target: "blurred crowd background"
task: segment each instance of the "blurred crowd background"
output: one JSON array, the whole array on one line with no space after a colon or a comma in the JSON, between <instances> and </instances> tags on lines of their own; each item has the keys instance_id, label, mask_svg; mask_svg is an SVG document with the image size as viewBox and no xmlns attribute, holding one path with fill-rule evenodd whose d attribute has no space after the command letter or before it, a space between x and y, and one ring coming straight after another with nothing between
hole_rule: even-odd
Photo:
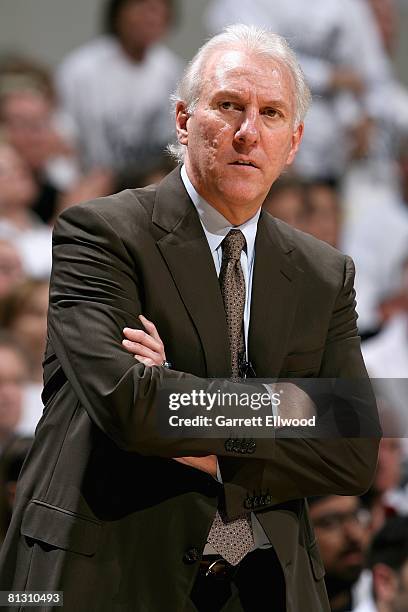
<instances>
[{"instance_id":1,"label":"blurred crowd background","mask_svg":"<svg viewBox=\"0 0 408 612\"><path fill-rule=\"evenodd\" d=\"M43 37L49 40L49 16L50 4L41 0L31 3L21 30L32 34L17 45L0 43L0 546L10 517L17 477L41 413L42 359L44 353L53 224L62 210L86 200L159 181L175 166L164 150L175 137L169 101L186 62L207 36L236 21L265 26L287 37L298 55L313 93L313 104L305 125L305 137L295 164L272 188L263 206L275 216L350 254L355 261L360 334L366 363L376 388L384 432L376 478L372 488L362 498L330 496L310 499L310 509L326 571L326 581L333 612L408 612L408 416L408 137L408 66L401 55L408 32L408 1L402 0L208 0L190 4L174 0L99 0L92 35L81 26L81 5L71 22L55 13L53 34L55 57L47 57ZM19 30L18 2L3 1L2 21ZM68 50L61 55L57 42L59 34ZM70 23L79 25L70 33Z\"/></svg>"}]
</instances>

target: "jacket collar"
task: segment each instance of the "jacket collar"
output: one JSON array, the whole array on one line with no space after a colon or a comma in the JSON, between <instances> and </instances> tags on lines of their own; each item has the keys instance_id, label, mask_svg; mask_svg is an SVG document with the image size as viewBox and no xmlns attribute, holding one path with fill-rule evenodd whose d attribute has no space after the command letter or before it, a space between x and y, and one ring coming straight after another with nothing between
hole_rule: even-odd
<instances>
[{"instance_id":1,"label":"jacket collar","mask_svg":"<svg viewBox=\"0 0 408 612\"><path fill-rule=\"evenodd\" d=\"M180 168L176 168L158 185L152 216L152 222L166 232L158 241L157 245L167 265L201 341L206 363L207 377L228 377L230 372L230 358L227 326L221 293L211 253L197 213L187 193L180 177ZM262 211L259 221L255 249L255 261L252 291L249 337L249 357L256 375L263 378L278 376L284 358L296 308L298 283L300 270L291 262L291 254L296 248L291 239L282 231L274 218Z\"/></svg>"}]
</instances>

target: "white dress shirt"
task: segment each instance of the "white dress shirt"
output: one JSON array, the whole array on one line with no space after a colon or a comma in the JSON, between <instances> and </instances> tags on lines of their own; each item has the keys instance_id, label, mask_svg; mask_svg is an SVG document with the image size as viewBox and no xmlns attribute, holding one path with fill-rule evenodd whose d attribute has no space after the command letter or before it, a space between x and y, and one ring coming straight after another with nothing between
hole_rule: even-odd
<instances>
[{"instance_id":1,"label":"white dress shirt","mask_svg":"<svg viewBox=\"0 0 408 612\"><path fill-rule=\"evenodd\" d=\"M255 242L258 222L261 211L261 207L250 220L239 226L234 226L220 213L200 196L192 184L183 165L181 171L181 177L185 187L197 211L212 254L217 275L219 275L221 269L222 255L221 243L231 229L239 229L245 235L246 245L241 253L241 265L245 279L246 295L244 315L244 329L246 353L246 360L249 361L248 348L248 334L250 315L253 269L255 257ZM252 527L255 542L254 549L267 547L271 546L267 536L254 513L251 513ZM203 554L218 554L211 545L206 544ZM222 483L222 478L217 461L217 479ZM268 392L270 391L266 385Z\"/></svg>"}]
</instances>

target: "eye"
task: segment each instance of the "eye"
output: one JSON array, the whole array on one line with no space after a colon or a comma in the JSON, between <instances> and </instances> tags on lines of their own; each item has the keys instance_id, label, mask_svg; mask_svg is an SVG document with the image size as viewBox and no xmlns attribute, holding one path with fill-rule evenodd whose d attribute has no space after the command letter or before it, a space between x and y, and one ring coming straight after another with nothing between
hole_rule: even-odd
<instances>
[{"instance_id":1,"label":"eye","mask_svg":"<svg viewBox=\"0 0 408 612\"><path fill-rule=\"evenodd\" d=\"M271 118L277 118L282 117L282 113L278 110L275 108L269 107L271 108L268 108L264 109L263 114Z\"/></svg>"},{"instance_id":2,"label":"eye","mask_svg":"<svg viewBox=\"0 0 408 612\"><path fill-rule=\"evenodd\" d=\"M237 104L230 101L224 101L219 104L219 107L223 110L229 111L230 110L239 110L240 107Z\"/></svg>"}]
</instances>

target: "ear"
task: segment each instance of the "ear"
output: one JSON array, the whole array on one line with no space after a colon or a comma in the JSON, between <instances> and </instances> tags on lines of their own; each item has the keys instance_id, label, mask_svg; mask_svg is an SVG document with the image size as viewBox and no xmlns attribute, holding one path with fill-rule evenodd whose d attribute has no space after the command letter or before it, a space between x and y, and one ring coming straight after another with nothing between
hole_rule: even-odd
<instances>
[{"instance_id":1,"label":"ear","mask_svg":"<svg viewBox=\"0 0 408 612\"><path fill-rule=\"evenodd\" d=\"M292 135L291 146L286 163L286 165L291 165L295 157L302 139L304 130L304 123L301 123L293 133Z\"/></svg>"},{"instance_id":2,"label":"ear","mask_svg":"<svg viewBox=\"0 0 408 612\"><path fill-rule=\"evenodd\" d=\"M384 564L380 563L374 565L372 572L373 578L373 585L375 597L377 602L381 602L383 604L390 604L393 600L398 589L398 582L396 574L391 568Z\"/></svg>"},{"instance_id":3,"label":"ear","mask_svg":"<svg viewBox=\"0 0 408 612\"><path fill-rule=\"evenodd\" d=\"M176 130L177 136L179 143L184 145L188 145L188 135L187 122L190 116L187 110L186 105L183 101L178 101L176 107Z\"/></svg>"}]
</instances>

